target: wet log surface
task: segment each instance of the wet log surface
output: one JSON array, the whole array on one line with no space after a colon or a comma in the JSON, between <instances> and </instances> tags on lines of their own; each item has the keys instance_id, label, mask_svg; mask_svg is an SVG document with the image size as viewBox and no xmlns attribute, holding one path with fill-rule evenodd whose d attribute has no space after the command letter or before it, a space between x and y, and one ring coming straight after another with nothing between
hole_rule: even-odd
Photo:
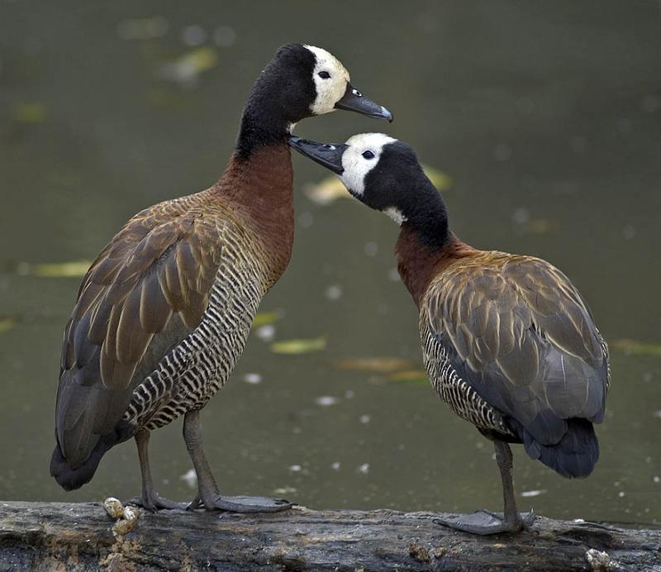
<instances>
[{"instance_id":1,"label":"wet log surface","mask_svg":"<svg viewBox=\"0 0 661 572\"><path fill-rule=\"evenodd\" d=\"M11 570L215 570L464 570L602 570L661 571L661 530L626 529L612 526L551 520L539 517L530 532L514 536L477 537L453 531L433 521L443 515L423 512L403 513L388 510L366 511L329 510L318 511L297 507L288 512L266 515L209 514L201 512L165 511L155 514L140 511L134 528L124 534L112 533L114 522L101 504L0 502L0 571Z\"/></svg>"}]
</instances>

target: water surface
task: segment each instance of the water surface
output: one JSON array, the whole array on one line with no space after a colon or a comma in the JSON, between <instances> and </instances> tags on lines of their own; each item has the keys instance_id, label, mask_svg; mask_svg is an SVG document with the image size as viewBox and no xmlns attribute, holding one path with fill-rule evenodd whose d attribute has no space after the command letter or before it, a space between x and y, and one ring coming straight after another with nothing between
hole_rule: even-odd
<instances>
[{"instance_id":1,"label":"water surface","mask_svg":"<svg viewBox=\"0 0 661 572\"><path fill-rule=\"evenodd\" d=\"M340 142L356 132L383 130L415 145L423 161L446 172L454 181L446 196L453 230L473 246L539 255L563 269L581 290L612 347L613 383L605 422L598 430L603 454L589 480L567 481L516 450L515 480L520 506L554 517L659 524L661 520L661 410L660 249L661 5L655 1L410 3L364 2L99 2L0 1L0 319L16 320L0 337L0 498L30 500L98 500L111 494L123 498L138 493L139 471L133 444L126 443L107 454L93 482L76 493L65 494L48 475L61 338L80 279L26 276L24 263L91 260L131 215L150 204L205 188L218 178L231 151L243 102L257 74L282 42L303 41L326 47L344 60L357 87L396 113L392 126L343 112L299 124L297 134ZM427 382L398 382L376 372L340 370L332 364L337 360L375 356L410 360L412 370L421 367L415 308L401 283L393 279L392 247L398 230L389 220L347 199L323 207L305 198L303 186L327 176L317 165L295 156L298 224L294 257L288 272L263 302L262 310L283 314L274 325L276 340L327 336L325 351L297 356L274 355L268 343L253 335L231 381L203 412L205 446L221 488L228 493L281 494L308 506L462 511L501 506L500 483L490 443L444 407ZM193 491L182 477L191 468L177 422L152 437L152 464L160 493L175 498L191 498ZM192 69L170 64L199 47ZM244 376L257 373L262 383L244 383Z\"/></svg>"}]
</instances>

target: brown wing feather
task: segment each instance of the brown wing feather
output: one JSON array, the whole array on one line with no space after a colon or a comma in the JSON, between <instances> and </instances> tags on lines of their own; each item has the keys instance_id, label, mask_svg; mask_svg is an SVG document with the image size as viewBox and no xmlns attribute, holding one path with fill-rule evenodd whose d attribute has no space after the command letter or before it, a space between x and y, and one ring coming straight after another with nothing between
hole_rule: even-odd
<instances>
[{"instance_id":1,"label":"brown wing feather","mask_svg":"<svg viewBox=\"0 0 661 572\"><path fill-rule=\"evenodd\" d=\"M111 432L120 419L130 401L136 369L143 370L141 360L155 339L168 338L173 315L179 315L188 330L194 329L199 323L208 304L208 297L220 263L221 245L219 238L223 220L212 213L204 212L187 198L157 205L140 213L130 220L102 252L84 277L70 321L65 331L56 416L57 435L63 454L73 468L84 462L101 435Z\"/></svg>"},{"instance_id":2,"label":"brown wing feather","mask_svg":"<svg viewBox=\"0 0 661 572\"><path fill-rule=\"evenodd\" d=\"M603 341L582 298L564 274L543 260L499 253L484 253L472 259L463 260L444 271L431 285L423 305L424 317L447 353L455 370L484 399L499 411L516 419L541 443L557 443L566 430L566 419L577 417L599 422L602 418L608 382L607 355Z\"/></svg>"}]
</instances>

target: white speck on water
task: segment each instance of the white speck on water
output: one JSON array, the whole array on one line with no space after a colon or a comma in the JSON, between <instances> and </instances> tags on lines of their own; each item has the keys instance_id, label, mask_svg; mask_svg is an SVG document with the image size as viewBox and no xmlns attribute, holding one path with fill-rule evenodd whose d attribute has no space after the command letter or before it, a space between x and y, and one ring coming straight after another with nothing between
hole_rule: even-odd
<instances>
[{"instance_id":1,"label":"white speck on water","mask_svg":"<svg viewBox=\"0 0 661 572\"><path fill-rule=\"evenodd\" d=\"M657 484L661 482L661 477L657 476L654 476L653 478L653 482Z\"/></svg>"},{"instance_id":2,"label":"white speck on water","mask_svg":"<svg viewBox=\"0 0 661 572\"><path fill-rule=\"evenodd\" d=\"M399 282L401 279L398 271L397 268L393 268L389 270L388 275L389 279L394 282Z\"/></svg>"},{"instance_id":3,"label":"white speck on water","mask_svg":"<svg viewBox=\"0 0 661 572\"><path fill-rule=\"evenodd\" d=\"M336 461L331 464L331 469L335 471L339 471L341 467L341 463Z\"/></svg>"},{"instance_id":4,"label":"white speck on water","mask_svg":"<svg viewBox=\"0 0 661 572\"><path fill-rule=\"evenodd\" d=\"M360 416L360 422L363 424L369 424L371 420L371 419L370 415L365 415L367 414Z\"/></svg>"},{"instance_id":5,"label":"white speck on water","mask_svg":"<svg viewBox=\"0 0 661 572\"><path fill-rule=\"evenodd\" d=\"M501 161L506 161L510 159L512 155L512 151L508 144L500 143L494 147L493 151L493 155L496 160Z\"/></svg>"},{"instance_id":6,"label":"white speck on water","mask_svg":"<svg viewBox=\"0 0 661 572\"><path fill-rule=\"evenodd\" d=\"M646 464L647 463L651 463L652 459L652 457L651 456L647 456L645 459Z\"/></svg>"},{"instance_id":7,"label":"white speck on water","mask_svg":"<svg viewBox=\"0 0 661 572\"><path fill-rule=\"evenodd\" d=\"M303 211L298 217L298 224L303 228L307 228L311 227L314 223L314 219L313 214L308 211Z\"/></svg>"},{"instance_id":8,"label":"white speck on water","mask_svg":"<svg viewBox=\"0 0 661 572\"><path fill-rule=\"evenodd\" d=\"M331 406L336 404L340 402L340 400L338 397L330 396L321 396L317 398L316 397L315 402L316 404L322 406Z\"/></svg>"},{"instance_id":9,"label":"white speck on water","mask_svg":"<svg viewBox=\"0 0 661 572\"><path fill-rule=\"evenodd\" d=\"M514 224L519 225L523 225L529 222L530 218L530 212L527 208L523 207L519 207L513 212L512 216L512 220Z\"/></svg>"},{"instance_id":10,"label":"white speck on water","mask_svg":"<svg viewBox=\"0 0 661 572\"><path fill-rule=\"evenodd\" d=\"M289 466L289 470L292 472L298 472L302 471L302 466L297 464Z\"/></svg>"},{"instance_id":11,"label":"white speck on water","mask_svg":"<svg viewBox=\"0 0 661 572\"><path fill-rule=\"evenodd\" d=\"M283 495L296 493L297 492L297 488L289 486L278 488L273 490L274 494Z\"/></svg>"},{"instance_id":12,"label":"white speck on water","mask_svg":"<svg viewBox=\"0 0 661 572\"><path fill-rule=\"evenodd\" d=\"M365 475L369 473L369 469L370 467L369 463L365 463L357 467L357 471L361 474L363 474Z\"/></svg>"},{"instance_id":13,"label":"white speck on water","mask_svg":"<svg viewBox=\"0 0 661 572\"><path fill-rule=\"evenodd\" d=\"M244 375L243 379L246 383L253 384L258 384L262 382L262 377L260 374L256 373L248 373Z\"/></svg>"},{"instance_id":14,"label":"white speck on water","mask_svg":"<svg viewBox=\"0 0 661 572\"><path fill-rule=\"evenodd\" d=\"M182 43L187 46L193 47L201 45L207 40L207 33L201 26L197 25L190 25L185 27L182 31L181 35Z\"/></svg>"},{"instance_id":15,"label":"white speck on water","mask_svg":"<svg viewBox=\"0 0 661 572\"><path fill-rule=\"evenodd\" d=\"M214 30L213 35L213 40L216 45L220 47L229 47L233 45L236 41L237 35L235 31L232 27L228 26L219 26Z\"/></svg>"},{"instance_id":16,"label":"white speck on water","mask_svg":"<svg viewBox=\"0 0 661 572\"><path fill-rule=\"evenodd\" d=\"M629 240L633 239L636 235L637 232L635 227L630 224L628 224L623 227L622 232L623 237L625 240Z\"/></svg>"},{"instance_id":17,"label":"white speck on water","mask_svg":"<svg viewBox=\"0 0 661 572\"><path fill-rule=\"evenodd\" d=\"M624 491L620 491L617 496L621 498L625 496L625 492Z\"/></svg>"},{"instance_id":18,"label":"white speck on water","mask_svg":"<svg viewBox=\"0 0 661 572\"><path fill-rule=\"evenodd\" d=\"M337 300L342 296L343 292L341 285L332 285L326 288L325 294L326 298L330 300Z\"/></svg>"},{"instance_id":19,"label":"white speck on water","mask_svg":"<svg viewBox=\"0 0 661 572\"><path fill-rule=\"evenodd\" d=\"M266 342L272 341L275 337L276 330L275 326L271 325L272 324L269 324L258 327L255 332L258 338Z\"/></svg>"},{"instance_id":20,"label":"white speck on water","mask_svg":"<svg viewBox=\"0 0 661 572\"><path fill-rule=\"evenodd\" d=\"M364 252L367 256L374 257L378 252L379 248L377 243L373 242L370 241L365 244L364 248Z\"/></svg>"},{"instance_id":21,"label":"white speck on water","mask_svg":"<svg viewBox=\"0 0 661 572\"><path fill-rule=\"evenodd\" d=\"M549 492L545 489L538 489L540 490L535 490L525 491L521 492L520 495L522 497L534 497L539 496L547 492Z\"/></svg>"},{"instance_id":22,"label":"white speck on water","mask_svg":"<svg viewBox=\"0 0 661 572\"><path fill-rule=\"evenodd\" d=\"M653 413L654 417L661 418L661 410L658 410Z\"/></svg>"},{"instance_id":23,"label":"white speck on water","mask_svg":"<svg viewBox=\"0 0 661 572\"><path fill-rule=\"evenodd\" d=\"M191 469L184 474L180 476L180 480L182 480L192 489L196 488L198 479L197 480L197 475L194 469Z\"/></svg>"},{"instance_id":24,"label":"white speck on water","mask_svg":"<svg viewBox=\"0 0 661 572\"><path fill-rule=\"evenodd\" d=\"M352 390L347 390L344 395L346 399L350 399L354 397L355 396L355 392Z\"/></svg>"}]
</instances>

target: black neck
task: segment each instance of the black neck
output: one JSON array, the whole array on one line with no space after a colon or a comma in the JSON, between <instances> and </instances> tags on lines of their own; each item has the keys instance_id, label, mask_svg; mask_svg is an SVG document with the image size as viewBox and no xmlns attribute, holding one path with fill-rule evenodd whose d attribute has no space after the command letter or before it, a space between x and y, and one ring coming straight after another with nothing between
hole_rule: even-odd
<instances>
[{"instance_id":1,"label":"black neck","mask_svg":"<svg viewBox=\"0 0 661 572\"><path fill-rule=\"evenodd\" d=\"M442 196L425 176L416 192L410 195L414 200L402 209L405 220L401 227L408 227L414 230L422 242L433 251L440 250L450 242L450 236L447 211Z\"/></svg>"},{"instance_id":2,"label":"black neck","mask_svg":"<svg viewBox=\"0 0 661 572\"><path fill-rule=\"evenodd\" d=\"M268 94L262 90L258 90L256 86L249 98L244 109L236 148L240 157L247 158L257 149L264 146L285 144L289 135L290 123L284 116L282 111Z\"/></svg>"}]
</instances>

